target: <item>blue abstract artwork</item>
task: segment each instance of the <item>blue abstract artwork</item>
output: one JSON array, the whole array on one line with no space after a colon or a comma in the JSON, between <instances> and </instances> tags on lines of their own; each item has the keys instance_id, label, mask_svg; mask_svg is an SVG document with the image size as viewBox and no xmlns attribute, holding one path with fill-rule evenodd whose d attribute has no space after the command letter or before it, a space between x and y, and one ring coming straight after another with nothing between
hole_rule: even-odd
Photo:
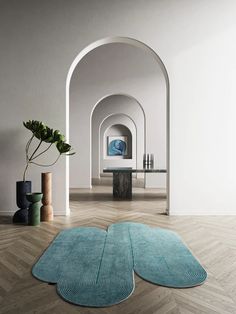
<instances>
[{"instance_id":1,"label":"blue abstract artwork","mask_svg":"<svg viewBox=\"0 0 236 314\"><path fill-rule=\"evenodd\" d=\"M108 136L108 156L123 156L127 155L127 136Z\"/></svg>"}]
</instances>

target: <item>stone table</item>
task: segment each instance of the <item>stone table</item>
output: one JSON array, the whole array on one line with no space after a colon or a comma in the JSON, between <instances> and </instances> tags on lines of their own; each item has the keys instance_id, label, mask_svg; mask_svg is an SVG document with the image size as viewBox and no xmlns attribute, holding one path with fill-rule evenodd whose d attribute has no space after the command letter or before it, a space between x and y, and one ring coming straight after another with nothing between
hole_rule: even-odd
<instances>
[{"instance_id":1,"label":"stone table","mask_svg":"<svg viewBox=\"0 0 236 314\"><path fill-rule=\"evenodd\" d=\"M103 169L104 174L105 173L113 173L113 197L118 200L123 200L132 199L132 173L167 173L166 169L150 169L152 168L137 169L129 167L110 167Z\"/></svg>"}]
</instances>

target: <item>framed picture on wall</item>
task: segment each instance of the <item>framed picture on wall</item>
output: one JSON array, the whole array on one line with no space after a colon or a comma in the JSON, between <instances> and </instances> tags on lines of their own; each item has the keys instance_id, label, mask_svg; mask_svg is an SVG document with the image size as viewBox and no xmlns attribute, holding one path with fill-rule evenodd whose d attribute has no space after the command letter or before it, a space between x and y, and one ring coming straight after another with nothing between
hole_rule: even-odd
<instances>
[{"instance_id":1,"label":"framed picture on wall","mask_svg":"<svg viewBox=\"0 0 236 314\"><path fill-rule=\"evenodd\" d=\"M107 139L107 155L110 156L127 156L128 152L128 136L108 136Z\"/></svg>"}]
</instances>

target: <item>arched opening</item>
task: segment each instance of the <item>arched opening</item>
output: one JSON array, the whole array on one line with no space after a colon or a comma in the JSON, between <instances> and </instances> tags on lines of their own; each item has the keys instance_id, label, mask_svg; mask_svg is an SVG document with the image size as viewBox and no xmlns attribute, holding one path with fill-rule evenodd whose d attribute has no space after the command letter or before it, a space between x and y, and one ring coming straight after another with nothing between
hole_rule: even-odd
<instances>
[{"instance_id":1,"label":"arched opening","mask_svg":"<svg viewBox=\"0 0 236 314\"><path fill-rule=\"evenodd\" d=\"M75 59L71 66L67 77L66 92L66 134L69 138L69 106L71 99L70 91L72 75L76 75L75 70L78 65L84 61L85 56L89 55L92 51L98 48L111 44L118 43L122 44L126 44L133 47L140 48L155 62L159 71L163 77L164 84L162 90L164 90L165 97L161 98L165 99L165 115L166 119L165 124L166 137L165 146L166 151L167 185L167 214L169 211L169 81L167 72L163 63L157 54L149 47L143 43L134 39L122 37L113 37L99 40L93 43L84 49ZM66 169L67 174L66 179L67 203L67 213L69 213L69 161L67 158ZM92 151L91 142L91 132L87 137L90 141L90 176L91 178L91 149ZM90 120L83 121L90 124L90 130L93 110L95 109L96 105L91 109ZM150 135L151 130L149 130ZM147 140L149 137L147 135Z\"/></svg>"},{"instance_id":2,"label":"arched opening","mask_svg":"<svg viewBox=\"0 0 236 314\"><path fill-rule=\"evenodd\" d=\"M120 162L127 160L131 160L133 156L134 152L132 145L136 140L136 135L131 129L131 128L124 124L119 121L115 123L112 121L105 131L100 134L100 138L103 146L101 152L102 152L103 160L107 160L109 162L107 165L103 165L102 168L116 166L111 163L117 160ZM122 118L122 115L117 117ZM124 164L119 164L122 166ZM136 167L136 164L133 166Z\"/></svg>"},{"instance_id":3,"label":"arched opening","mask_svg":"<svg viewBox=\"0 0 236 314\"><path fill-rule=\"evenodd\" d=\"M121 166L126 167L141 168L143 164L143 154L146 150L145 141L146 125L144 112L142 107L138 102L138 101L129 95L119 94L111 95L102 98L97 104L93 111L91 124L92 130L92 147L91 151L92 171L91 180L92 178L92 185L101 184L104 180L100 180L100 177L109 176L109 174L102 173L102 169L111 166ZM104 147L106 146L108 138L105 139L105 144L101 134L105 132L112 124L122 124L128 127L131 131L133 135L132 148L133 152L132 157L128 156L122 157L123 161L120 160L120 157L114 157L104 156ZM144 174L136 174L133 176L140 179L144 179ZM122 133L125 135L126 131Z\"/></svg>"}]
</instances>

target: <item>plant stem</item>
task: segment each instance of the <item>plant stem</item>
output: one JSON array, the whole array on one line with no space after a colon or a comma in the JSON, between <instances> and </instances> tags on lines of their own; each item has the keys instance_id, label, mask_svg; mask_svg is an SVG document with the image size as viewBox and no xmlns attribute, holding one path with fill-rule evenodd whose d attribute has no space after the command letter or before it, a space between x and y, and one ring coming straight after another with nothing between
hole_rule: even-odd
<instances>
[{"instance_id":1,"label":"plant stem","mask_svg":"<svg viewBox=\"0 0 236 314\"><path fill-rule=\"evenodd\" d=\"M39 164L32 161L29 161L29 163L34 164L38 166L47 167L53 166L58 160L60 158L61 154L59 154L59 155L55 161L51 164L47 165L43 164Z\"/></svg>"},{"instance_id":2,"label":"plant stem","mask_svg":"<svg viewBox=\"0 0 236 314\"><path fill-rule=\"evenodd\" d=\"M39 155L34 156L34 158L31 158L31 161L35 159L44 153L48 150L50 149L50 148L53 144L52 142L45 150L38 154Z\"/></svg>"},{"instance_id":3,"label":"plant stem","mask_svg":"<svg viewBox=\"0 0 236 314\"><path fill-rule=\"evenodd\" d=\"M29 159L28 155L29 147L34 137L34 133L27 143L26 146L25 150L26 154L26 161L30 160Z\"/></svg>"},{"instance_id":4,"label":"plant stem","mask_svg":"<svg viewBox=\"0 0 236 314\"><path fill-rule=\"evenodd\" d=\"M29 166L29 158L28 154L29 150L29 147L34 137L34 133L29 140L26 145L25 151L26 155L26 164L27 162L23 175L23 180L25 183L26 173L26 172Z\"/></svg>"},{"instance_id":5,"label":"plant stem","mask_svg":"<svg viewBox=\"0 0 236 314\"><path fill-rule=\"evenodd\" d=\"M38 145L35 149L30 158L28 159L31 161L37 151L41 145L42 144L42 140L41 139Z\"/></svg>"},{"instance_id":6,"label":"plant stem","mask_svg":"<svg viewBox=\"0 0 236 314\"><path fill-rule=\"evenodd\" d=\"M24 172L23 176L23 180L25 183L26 172L29 166L29 162L27 162Z\"/></svg>"},{"instance_id":7,"label":"plant stem","mask_svg":"<svg viewBox=\"0 0 236 314\"><path fill-rule=\"evenodd\" d=\"M38 145L35 149L30 158L28 155L29 149L29 147L34 137L34 133L26 145L26 150L25 148L26 154L26 162L27 162L23 175L23 180L25 183L26 173L26 172L32 159L42 143L42 141L41 139Z\"/></svg>"}]
</instances>

